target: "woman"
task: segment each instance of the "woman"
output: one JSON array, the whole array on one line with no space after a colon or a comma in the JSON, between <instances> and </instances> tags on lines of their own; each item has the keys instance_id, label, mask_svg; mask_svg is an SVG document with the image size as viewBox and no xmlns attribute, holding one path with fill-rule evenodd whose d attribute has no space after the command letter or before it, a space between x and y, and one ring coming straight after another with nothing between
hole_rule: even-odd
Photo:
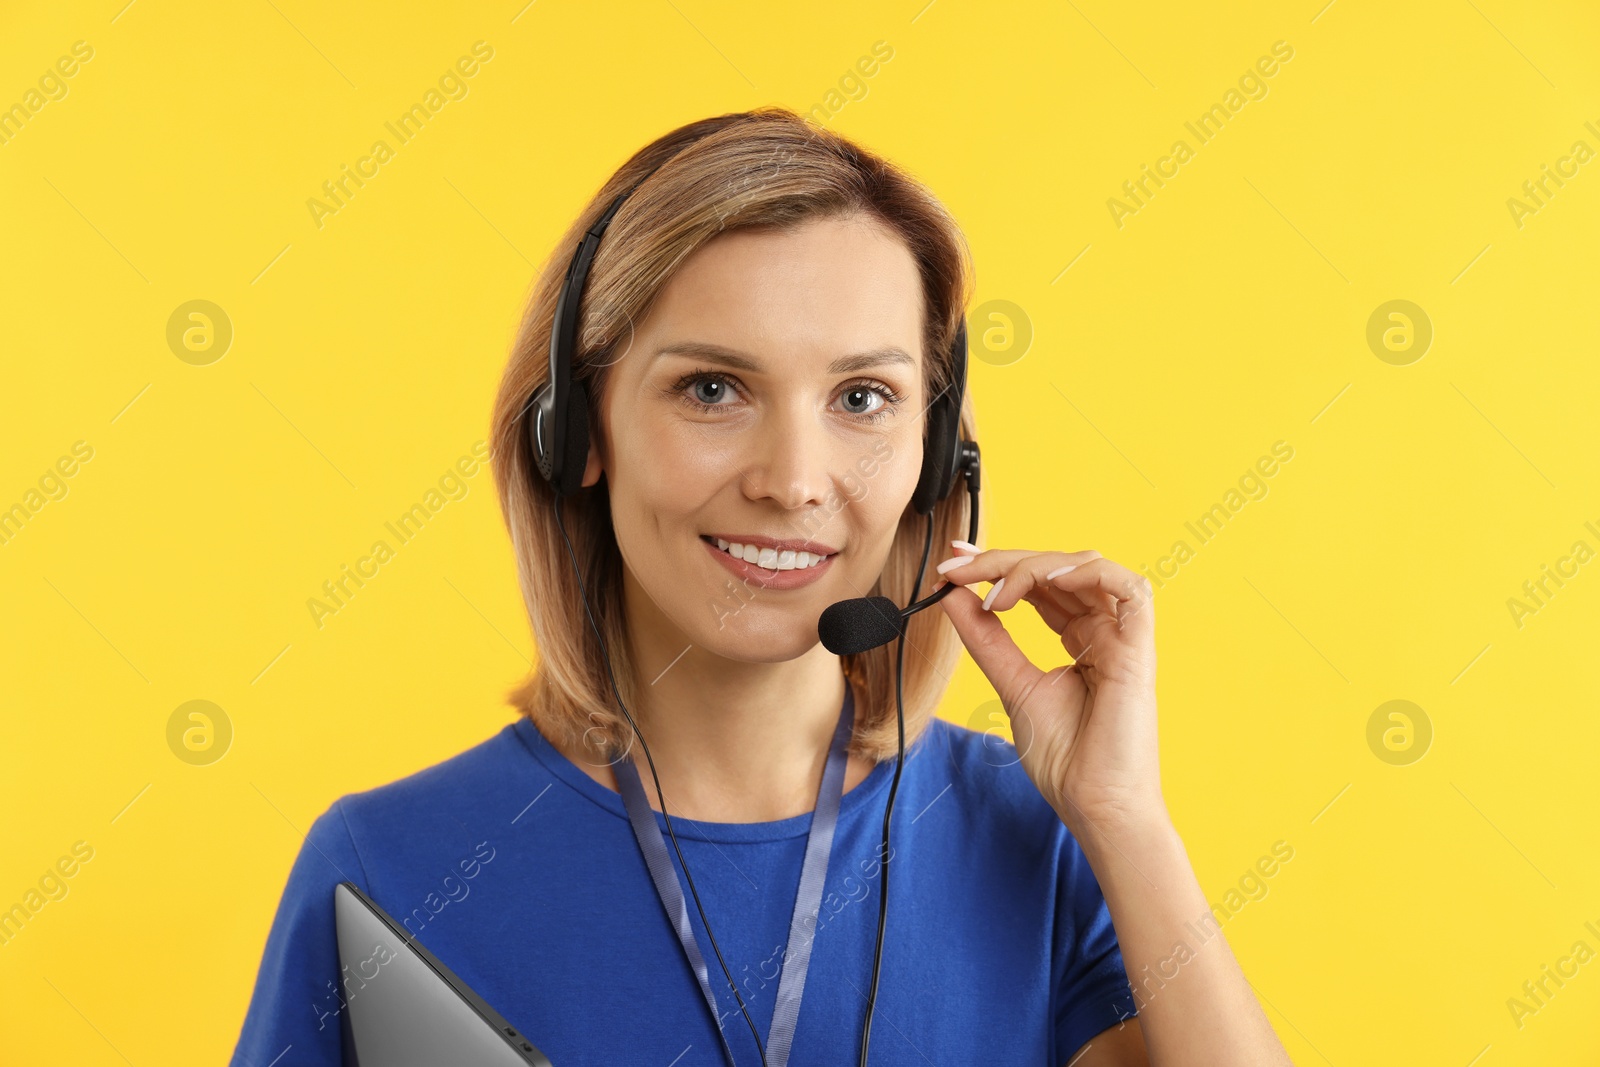
<instances>
[{"instance_id":1,"label":"woman","mask_svg":"<svg viewBox=\"0 0 1600 1067\"><path fill-rule=\"evenodd\" d=\"M931 194L879 157L782 109L765 109L690 123L640 150L592 199L540 276L501 385L493 420L494 469L541 661L512 699L522 717L473 749L388 786L343 797L316 821L294 866L270 934L235 1064L338 1064L342 992L333 934L332 887L353 880L557 1064L856 1063L866 1035L872 1064L1288 1064L1216 924L1163 805L1157 763L1154 631L1148 582L1093 551L980 550L966 542L968 497L951 492L924 519L908 506L921 476L927 407L956 377L953 348L972 278L960 232ZM547 354L570 251L624 193L583 285L571 377L587 389L591 433L564 511L530 455L530 400L549 377ZM957 554L937 568L952 587L933 610L910 616L898 664L888 646L839 657L818 642L818 617L833 602L880 593L908 603L932 522ZM1011 716L1016 745L996 745L933 714L964 644ZM1025 601L1057 632L1077 663L1042 670L1025 659L998 618ZM647 850L665 829L691 881L693 935L681 942L670 918L679 866ZM821 902L811 916L797 887L807 870L821 870ZM889 848L879 838L889 797L895 797ZM976 440L970 403L962 403L962 437ZM885 925L879 888L893 874Z\"/></svg>"}]
</instances>

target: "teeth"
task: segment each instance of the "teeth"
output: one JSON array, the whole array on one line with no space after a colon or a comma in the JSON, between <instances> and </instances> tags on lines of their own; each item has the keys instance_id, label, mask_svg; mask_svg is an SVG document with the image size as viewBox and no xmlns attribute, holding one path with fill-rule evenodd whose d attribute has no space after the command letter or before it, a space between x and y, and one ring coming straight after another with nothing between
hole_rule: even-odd
<instances>
[{"instance_id":1,"label":"teeth","mask_svg":"<svg viewBox=\"0 0 1600 1067\"><path fill-rule=\"evenodd\" d=\"M716 546L733 556L754 564L766 570L780 570L803 569L815 566L828 557L816 555L804 551L782 550L732 543L716 537L715 542Z\"/></svg>"}]
</instances>

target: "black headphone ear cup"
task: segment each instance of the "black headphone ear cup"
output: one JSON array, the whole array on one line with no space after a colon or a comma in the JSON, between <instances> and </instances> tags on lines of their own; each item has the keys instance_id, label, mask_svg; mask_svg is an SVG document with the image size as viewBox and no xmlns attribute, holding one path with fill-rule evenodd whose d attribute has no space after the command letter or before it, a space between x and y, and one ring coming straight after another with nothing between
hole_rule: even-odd
<instances>
[{"instance_id":1,"label":"black headphone ear cup","mask_svg":"<svg viewBox=\"0 0 1600 1067\"><path fill-rule=\"evenodd\" d=\"M546 384L538 387L531 398L524 417L526 438L529 454L532 458L536 470L547 482L551 476L547 454L541 446L541 425L547 403L546 396L550 386Z\"/></svg>"},{"instance_id":2,"label":"black headphone ear cup","mask_svg":"<svg viewBox=\"0 0 1600 1067\"><path fill-rule=\"evenodd\" d=\"M585 382L574 381L570 383L565 421L565 437L557 492L563 496L570 496L581 488L589 447L589 415L588 392Z\"/></svg>"},{"instance_id":3,"label":"black headphone ear cup","mask_svg":"<svg viewBox=\"0 0 1600 1067\"><path fill-rule=\"evenodd\" d=\"M913 507L918 514L926 515L931 513L937 503L947 495L952 484L959 427L959 413L947 393L939 397L929 409L921 474L912 498Z\"/></svg>"}]
</instances>

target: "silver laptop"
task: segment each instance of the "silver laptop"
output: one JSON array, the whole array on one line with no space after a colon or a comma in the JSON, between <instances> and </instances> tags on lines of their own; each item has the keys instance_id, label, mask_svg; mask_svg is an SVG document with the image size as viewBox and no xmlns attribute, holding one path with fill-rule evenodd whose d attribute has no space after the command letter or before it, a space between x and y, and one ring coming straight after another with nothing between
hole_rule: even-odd
<instances>
[{"instance_id":1,"label":"silver laptop","mask_svg":"<svg viewBox=\"0 0 1600 1067\"><path fill-rule=\"evenodd\" d=\"M347 880L335 887L336 929L346 1005L341 1014L345 1060L359 1067L439 1067L446 1064L480 1067L553 1067L549 1059L359 889Z\"/></svg>"}]
</instances>

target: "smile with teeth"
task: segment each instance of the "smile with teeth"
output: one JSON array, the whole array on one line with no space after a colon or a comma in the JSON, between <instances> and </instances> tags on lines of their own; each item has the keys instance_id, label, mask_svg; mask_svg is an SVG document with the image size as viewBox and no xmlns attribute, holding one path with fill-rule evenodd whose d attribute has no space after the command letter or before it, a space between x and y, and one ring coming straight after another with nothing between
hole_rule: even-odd
<instances>
[{"instance_id":1,"label":"smile with teeth","mask_svg":"<svg viewBox=\"0 0 1600 1067\"><path fill-rule=\"evenodd\" d=\"M756 565L766 570L798 570L816 566L832 556L813 554L805 551L779 550L729 542L723 539L712 539L718 548L735 557Z\"/></svg>"}]
</instances>

